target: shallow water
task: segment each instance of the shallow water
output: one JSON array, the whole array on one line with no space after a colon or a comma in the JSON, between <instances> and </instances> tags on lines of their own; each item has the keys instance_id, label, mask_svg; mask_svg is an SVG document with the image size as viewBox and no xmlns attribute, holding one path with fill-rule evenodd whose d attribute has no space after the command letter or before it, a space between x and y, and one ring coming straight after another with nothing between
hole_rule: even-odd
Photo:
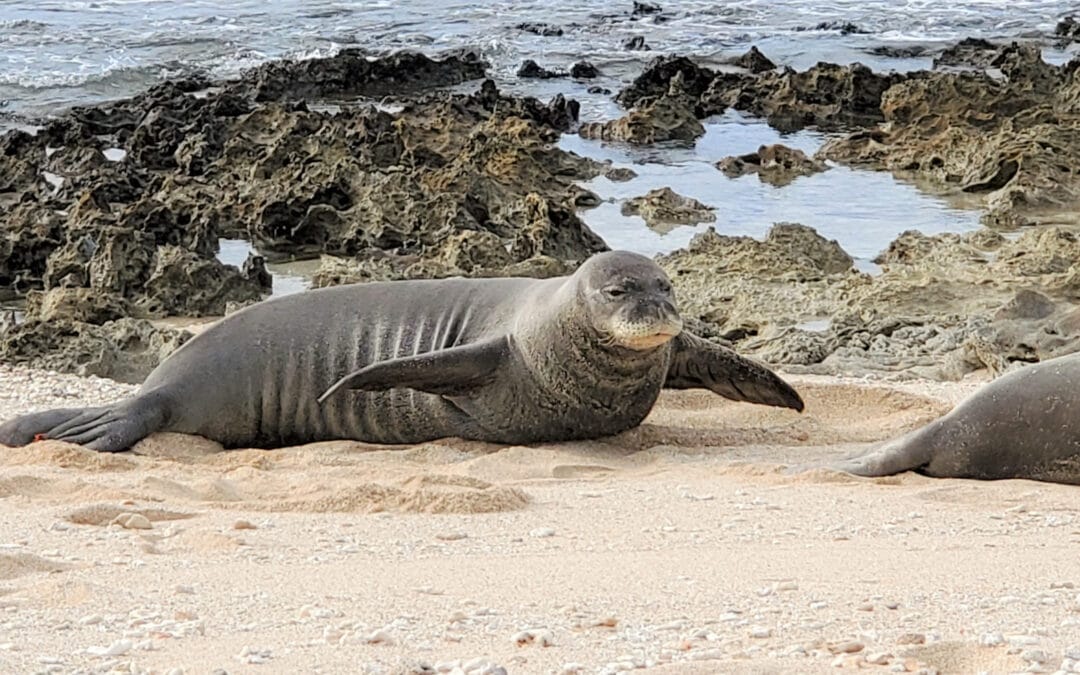
<instances>
[{"instance_id":1,"label":"shallow water","mask_svg":"<svg viewBox=\"0 0 1080 675\"><path fill-rule=\"evenodd\" d=\"M824 237L837 240L865 271L877 269L870 261L904 230L917 229L927 234L968 231L979 228L979 210L957 208L941 198L930 195L885 173L854 170L834 164L825 172L796 179L793 183L780 188L761 182L755 174L730 179L713 165L723 157L754 152L761 144L782 143L812 155L827 137L809 130L783 136L762 122L731 112L706 124L706 133L692 149L632 148L623 144L607 144L566 134L560 144L564 149L633 169L639 175L629 182L615 183L602 176L584 184L607 201L595 209L581 212L582 218L613 248L627 248L651 255L686 246L694 236L711 226L724 235L746 235L761 239L775 222L796 222L813 227ZM664 235L648 228L639 216L623 216L620 210L622 201L660 187L668 187L716 208L716 221L695 226L679 226Z\"/></svg>"},{"instance_id":2,"label":"shallow water","mask_svg":"<svg viewBox=\"0 0 1080 675\"><path fill-rule=\"evenodd\" d=\"M273 280L272 291L272 297L287 295L306 290L310 287L310 280L319 265L319 260L314 260L295 263L266 264ZM219 251L217 257L221 262L238 267L242 266L250 253L258 253L249 242L242 240L221 238L219 242Z\"/></svg>"}]
</instances>

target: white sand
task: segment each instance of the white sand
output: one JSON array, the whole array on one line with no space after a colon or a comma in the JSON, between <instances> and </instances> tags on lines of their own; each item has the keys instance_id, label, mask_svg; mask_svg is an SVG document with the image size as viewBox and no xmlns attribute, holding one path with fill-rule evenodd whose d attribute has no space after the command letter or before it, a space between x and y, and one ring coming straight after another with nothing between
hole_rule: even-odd
<instances>
[{"instance_id":1,"label":"white sand","mask_svg":"<svg viewBox=\"0 0 1080 675\"><path fill-rule=\"evenodd\" d=\"M167 433L147 440L133 454L101 455L50 441L0 453L0 672L72 671L282 673L423 672L421 664L447 671L530 673L605 672L646 666L656 673L812 673L838 670L1001 672L1069 667L1068 650L1080 650L1080 494L1076 488L1025 481L985 482L930 479L913 474L871 481L823 471L787 476L781 466L845 454L923 423L944 411L975 385L873 385L834 378L791 377L809 402L806 414L728 402L705 392L667 392L646 426L611 441L528 448L448 441L390 450L344 442L281 450L217 452L213 444ZM0 419L37 407L102 402L127 388L0 367Z\"/></svg>"}]
</instances>

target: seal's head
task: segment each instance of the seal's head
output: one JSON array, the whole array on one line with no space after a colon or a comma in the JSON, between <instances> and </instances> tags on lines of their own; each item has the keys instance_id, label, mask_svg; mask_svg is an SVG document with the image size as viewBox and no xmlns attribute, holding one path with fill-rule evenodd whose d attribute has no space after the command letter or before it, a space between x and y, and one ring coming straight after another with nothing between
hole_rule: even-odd
<instances>
[{"instance_id":1,"label":"seal's head","mask_svg":"<svg viewBox=\"0 0 1080 675\"><path fill-rule=\"evenodd\" d=\"M643 351L653 349L667 343L682 331L683 324L676 307L672 286L665 272L654 262L645 256L623 251L613 251L596 255L587 260L577 271L579 297L589 321L599 335L600 341L604 346Z\"/></svg>"}]
</instances>

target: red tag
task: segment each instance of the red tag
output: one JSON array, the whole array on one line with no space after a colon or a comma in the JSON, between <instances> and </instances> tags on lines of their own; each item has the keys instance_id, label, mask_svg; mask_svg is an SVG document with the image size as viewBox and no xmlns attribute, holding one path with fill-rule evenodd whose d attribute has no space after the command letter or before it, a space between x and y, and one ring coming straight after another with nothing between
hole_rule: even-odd
<instances>
[{"instance_id":1,"label":"red tag","mask_svg":"<svg viewBox=\"0 0 1080 675\"><path fill-rule=\"evenodd\" d=\"M34 435L33 442L37 442L45 440L47 440L47 435L43 433L39 433Z\"/></svg>"}]
</instances>

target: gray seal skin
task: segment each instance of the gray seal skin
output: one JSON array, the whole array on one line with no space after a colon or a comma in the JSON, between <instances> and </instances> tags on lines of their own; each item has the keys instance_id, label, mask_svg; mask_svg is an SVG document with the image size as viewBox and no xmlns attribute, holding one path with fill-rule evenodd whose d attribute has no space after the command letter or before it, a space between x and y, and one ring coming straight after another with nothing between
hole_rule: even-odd
<instances>
[{"instance_id":1,"label":"gray seal skin","mask_svg":"<svg viewBox=\"0 0 1080 675\"><path fill-rule=\"evenodd\" d=\"M934 477L966 478L986 480L1025 479L1080 485L1080 354L1072 354L1025 366L999 378L981 388L941 418L864 454L828 465L832 468L861 476L886 476L910 470Z\"/></svg>"},{"instance_id":2,"label":"gray seal skin","mask_svg":"<svg viewBox=\"0 0 1080 675\"><path fill-rule=\"evenodd\" d=\"M258 303L219 321L166 358L148 377L134 397L115 405L85 409L58 409L23 416L0 426L0 443L14 447L45 438L73 442L99 451L123 451L152 432L167 431L199 435L232 447L278 447L335 439L397 444L452 437L516 444L593 438L616 434L638 425L649 413L663 388L706 388L730 399L803 410L801 396L772 371L725 348L682 331L669 279L650 258L627 252L605 252L586 260L573 275L542 280L527 278L413 280L359 284L310 291Z\"/></svg>"}]
</instances>

